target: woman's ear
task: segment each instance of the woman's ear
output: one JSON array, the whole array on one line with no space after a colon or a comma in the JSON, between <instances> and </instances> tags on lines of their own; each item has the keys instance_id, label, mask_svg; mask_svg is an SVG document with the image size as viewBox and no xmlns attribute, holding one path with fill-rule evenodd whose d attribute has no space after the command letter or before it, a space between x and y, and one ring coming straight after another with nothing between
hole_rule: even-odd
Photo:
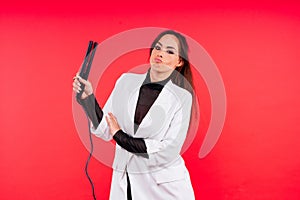
<instances>
[{"instance_id":1,"label":"woman's ear","mask_svg":"<svg viewBox=\"0 0 300 200\"><path fill-rule=\"evenodd\" d=\"M177 66L175 67L182 67L184 64L184 62L182 58L179 58L179 61Z\"/></svg>"}]
</instances>

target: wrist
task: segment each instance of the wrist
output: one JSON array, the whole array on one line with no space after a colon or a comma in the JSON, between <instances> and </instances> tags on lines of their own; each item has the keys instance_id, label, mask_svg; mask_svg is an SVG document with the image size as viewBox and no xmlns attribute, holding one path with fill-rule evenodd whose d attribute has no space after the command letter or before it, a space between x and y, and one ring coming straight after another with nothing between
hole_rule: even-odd
<instances>
[{"instance_id":1,"label":"wrist","mask_svg":"<svg viewBox=\"0 0 300 200\"><path fill-rule=\"evenodd\" d=\"M121 131L122 133L122 130L120 129L115 129L117 130L113 131L114 132L110 135L115 136L115 134Z\"/></svg>"},{"instance_id":2,"label":"wrist","mask_svg":"<svg viewBox=\"0 0 300 200\"><path fill-rule=\"evenodd\" d=\"M82 100L85 99L93 94L93 92L92 92L88 94L84 93L82 94L81 98Z\"/></svg>"}]
</instances>

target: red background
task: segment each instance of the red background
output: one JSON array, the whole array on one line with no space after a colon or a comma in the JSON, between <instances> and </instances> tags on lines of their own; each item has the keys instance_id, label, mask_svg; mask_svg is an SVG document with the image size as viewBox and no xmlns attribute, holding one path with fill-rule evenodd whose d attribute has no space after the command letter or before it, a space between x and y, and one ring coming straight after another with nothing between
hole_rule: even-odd
<instances>
[{"instance_id":1,"label":"red background","mask_svg":"<svg viewBox=\"0 0 300 200\"><path fill-rule=\"evenodd\" d=\"M88 153L79 138L74 123L72 113L72 78L80 66L89 40L102 41L122 31L134 28L153 26L174 29L186 34L198 41L209 53L217 65L223 78L227 95L227 116L222 134L217 144L211 153L203 159L198 159L198 153L210 119L210 106L209 97L200 76L195 81L199 92L201 115L200 127L196 137L189 149L183 155L189 170L197 199L290 199L300 199L300 130L299 126L300 118L299 50L300 42L300 5L299 1L283 0L274 2L266 0L255 0L245 3L230 1L136 1L132 2L69 1L61 2L57 0L48 2L30 0L25 2L21 1L0 2L0 70L1 76L0 125L0 199L92 199L90 186L84 174L84 166ZM98 199L108 199L111 176L111 169L93 158L89 169L95 184Z\"/></svg>"}]
</instances>

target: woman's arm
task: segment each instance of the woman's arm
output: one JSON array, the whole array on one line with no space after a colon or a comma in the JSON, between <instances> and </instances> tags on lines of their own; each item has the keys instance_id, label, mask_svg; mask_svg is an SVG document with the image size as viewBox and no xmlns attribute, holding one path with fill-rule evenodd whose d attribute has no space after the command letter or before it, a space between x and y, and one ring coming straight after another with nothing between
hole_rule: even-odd
<instances>
[{"instance_id":1,"label":"woman's arm","mask_svg":"<svg viewBox=\"0 0 300 200\"><path fill-rule=\"evenodd\" d=\"M117 143L120 146L130 152L143 157L148 158L147 150L145 142L143 138L135 138L122 131L121 128L120 128L116 118L112 113L108 113L108 116L106 116L106 121L109 127L111 136L113 136L113 138Z\"/></svg>"},{"instance_id":2,"label":"woman's arm","mask_svg":"<svg viewBox=\"0 0 300 200\"><path fill-rule=\"evenodd\" d=\"M73 79L73 90L78 93L81 91L81 84L84 84L84 89L80 98L77 98L77 102L81 105L91 121L94 127L97 128L101 121L103 116L103 112L98 103L93 93L93 88L91 83L87 80L82 79L79 75L78 72L75 77Z\"/></svg>"},{"instance_id":3,"label":"woman's arm","mask_svg":"<svg viewBox=\"0 0 300 200\"><path fill-rule=\"evenodd\" d=\"M106 120L102 120L103 117L113 110L113 100L120 81L122 79L123 75L118 78L113 89L104 106L101 110L101 108L98 103L94 95L91 94L93 94L93 90L92 86L90 82L83 79L77 75L74 79L73 86L73 90L78 93L81 90L80 85L83 84L85 85L83 93L79 103L83 106L85 111L89 117L91 124L90 129L91 133L92 133L98 137L99 137L106 141L110 141L113 137L109 125Z\"/></svg>"},{"instance_id":4,"label":"woman's arm","mask_svg":"<svg viewBox=\"0 0 300 200\"><path fill-rule=\"evenodd\" d=\"M94 127L97 128L101 121L103 117L103 112L96 99L94 95L95 94L91 94L84 99L78 100L78 102L83 108L85 112L88 116Z\"/></svg>"},{"instance_id":5,"label":"woman's arm","mask_svg":"<svg viewBox=\"0 0 300 200\"><path fill-rule=\"evenodd\" d=\"M149 155L147 154L147 150L145 142L143 138L135 138L131 136L124 132L120 129L114 134L113 138L117 143L120 146L128 151L132 153L134 153L139 156L141 156L145 158L149 158Z\"/></svg>"}]
</instances>

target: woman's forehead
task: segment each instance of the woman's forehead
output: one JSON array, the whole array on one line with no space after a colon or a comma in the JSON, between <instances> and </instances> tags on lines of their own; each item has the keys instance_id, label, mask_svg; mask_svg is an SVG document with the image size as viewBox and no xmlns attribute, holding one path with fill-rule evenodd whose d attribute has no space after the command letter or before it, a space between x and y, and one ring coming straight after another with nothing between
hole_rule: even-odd
<instances>
[{"instance_id":1,"label":"woman's forehead","mask_svg":"<svg viewBox=\"0 0 300 200\"><path fill-rule=\"evenodd\" d=\"M165 34L167 35L162 36L159 40L158 42L163 46L167 47L168 46L174 47L174 48L178 49L179 43L179 42L176 36L169 34Z\"/></svg>"}]
</instances>

